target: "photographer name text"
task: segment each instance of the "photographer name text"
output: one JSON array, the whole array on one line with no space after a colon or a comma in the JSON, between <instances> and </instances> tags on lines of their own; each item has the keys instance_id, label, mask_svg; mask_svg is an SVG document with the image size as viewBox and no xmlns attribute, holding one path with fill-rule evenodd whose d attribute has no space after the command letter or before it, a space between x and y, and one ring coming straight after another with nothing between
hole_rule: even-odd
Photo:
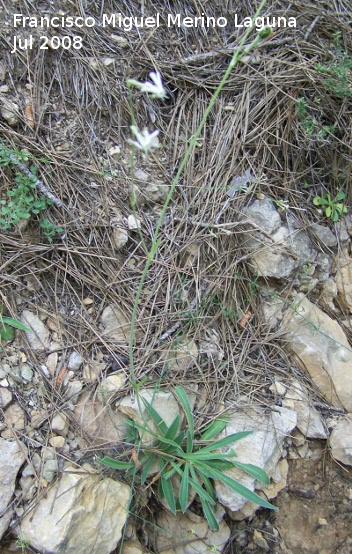
<instances>
[{"instance_id":1,"label":"photographer name text","mask_svg":"<svg viewBox=\"0 0 352 554\"><path fill-rule=\"evenodd\" d=\"M86 17L65 15L49 16L26 16L19 14L13 14L13 28L30 29L34 28L47 29L77 29L97 27L119 29L128 32L137 29L155 29L162 26L183 28L224 28L230 23L226 17L210 17L203 13L198 17L184 16L177 14L166 14L156 13L152 16L125 16L119 12L112 14L103 14L99 20L90 15ZM21 50L29 50L33 48L35 43L39 42L39 49L81 49L83 45L83 39L81 35L74 36L70 34L65 36L60 34L51 37L45 36L35 37L31 35L25 38L14 35L11 53ZM272 29L281 28L296 28L297 24L295 17L283 17L267 16L254 19L247 17L241 20L235 12L231 20L231 25L238 29L251 27L255 28L258 32L268 27Z\"/></svg>"}]
</instances>

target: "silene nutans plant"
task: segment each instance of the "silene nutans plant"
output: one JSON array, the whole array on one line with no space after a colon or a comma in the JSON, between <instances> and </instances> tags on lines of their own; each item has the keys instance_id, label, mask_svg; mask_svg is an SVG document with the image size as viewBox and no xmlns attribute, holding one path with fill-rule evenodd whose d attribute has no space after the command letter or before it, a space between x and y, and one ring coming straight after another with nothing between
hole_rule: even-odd
<instances>
[{"instance_id":1,"label":"silene nutans plant","mask_svg":"<svg viewBox=\"0 0 352 554\"><path fill-rule=\"evenodd\" d=\"M137 478L142 486L149 480L158 483L158 497L165 500L172 513L176 514L177 510L186 511L189 505L192 491L197 493L210 529L216 532L219 528L214 511L217 502L214 485L214 481L218 480L247 499L263 507L276 510L277 508L223 472L236 467L267 485L271 482L265 471L257 466L237 461L235 452L231 449L224 454L221 450L251 434L251 431L238 432L216 440L215 437L224 430L228 422L228 417L223 416L213 421L198 434L195 430L194 419L188 397L182 386L176 386L175 394L185 414L186 428L182 428L180 415L176 416L169 427L149 402L143 399L147 414L145 422L141 425L131 420L126 420L127 425L135 432L135 447L126 453L133 461L117 460L108 456L96 461L108 467L120 470L127 470L128 476ZM140 442L148 436L148 446ZM153 438L154 446L149 446L150 438Z\"/></svg>"},{"instance_id":2,"label":"silene nutans plant","mask_svg":"<svg viewBox=\"0 0 352 554\"><path fill-rule=\"evenodd\" d=\"M251 434L250 430L216 439L216 436L224 431L228 421L225 416L214 421L200 432L196 432L194 420L189 400L183 388L179 386L175 388L175 394L183 410L185 418L178 416L168 426L150 403L138 395L139 385L136 378L134 362L136 321L142 293L149 269L160 245L159 235L166 212L182 174L198 141L204 126L221 92L237 63L263 40L270 38L271 29L262 29L250 43L246 44L252 30L249 26L245 31L238 47L234 52L231 60L205 110L198 127L192 136L171 185L155 226L151 247L148 248L139 229L140 239L146 255L146 259L135 296L132 312L129 339L129 359L130 383L140 409L145 408L148 416L141 424L130 420L126 422L130 429L129 438L133 443L133 448L119 460L106 456L98 461L103 465L120 470L126 470L130 479L131 490L129 505L132 501L134 483L139 482L142 486L150 479L151 483L158 483L158 497L164 499L171 511L175 514L177 510L186 511L191 490L198 495L205 516L211 529L216 531L219 527L215 515L216 498L214 481L220 481L239 494L263 507L277 509L267 501L227 475L225 471L236 467L264 483L269 485L269 478L264 470L254 465L237 461L235 452L231 449L224 452L220 450ZM164 100L167 96L160 73L154 70L149 75L149 81L142 82L131 79L127 81L131 120L130 128L132 137L127 142L132 146L131 163L131 175L132 189L130 202L134 217L137 218L134 188L134 156L136 148L148 157L159 145L159 130L150 131L146 128L140 129L136 122L132 98L132 90L134 86L154 99ZM153 440L153 446L143 444L143 437L147 433ZM262 0L253 19L257 19L266 3L266 0ZM157 473L151 476L152 470L156 467Z\"/></svg>"}]
</instances>

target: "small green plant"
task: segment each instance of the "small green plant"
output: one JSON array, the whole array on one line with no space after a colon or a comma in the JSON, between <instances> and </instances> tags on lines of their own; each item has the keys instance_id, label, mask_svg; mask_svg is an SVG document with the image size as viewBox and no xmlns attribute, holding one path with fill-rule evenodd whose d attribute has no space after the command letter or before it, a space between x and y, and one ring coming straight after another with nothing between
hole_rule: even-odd
<instances>
[{"instance_id":1,"label":"small green plant","mask_svg":"<svg viewBox=\"0 0 352 554\"><path fill-rule=\"evenodd\" d=\"M318 140L324 140L335 132L335 126L321 125L313 116L309 114L307 109L308 105L306 98L302 97L297 100L297 116L306 135L310 138Z\"/></svg>"},{"instance_id":2,"label":"small green plant","mask_svg":"<svg viewBox=\"0 0 352 554\"><path fill-rule=\"evenodd\" d=\"M18 329L31 332L31 329L30 329L19 321L15 319L3 315L4 308L0 303L0 336L1 340L12 341L15 334L14 329Z\"/></svg>"},{"instance_id":3,"label":"small green plant","mask_svg":"<svg viewBox=\"0 0 352 554\"><path fill-rule=\"evenodd\" d=\"M104 465L119 470L128 470L132 476L140 471L140 481L142 485L147 481L151 468L157 466L159 471L158 494L161 499L165 499L171 511L175 514L178 509L185 513L188 506L191 488L197 493L210 529L215 530L219 529L213 509L216 504L216 496L212 481L218 480L249 500L261 506L277 510L274 506L223 472L236 467L264 483L269 485L269 478L265 471L255 465L243 463L232 459L236 456L234 450L224 453L218 451L249 435L251 431L239 432L214 441L214 437L223 431L227 424L229 418L224 417L214 420L197 436L190 404L187 394L181 386L176 386L175 394L185 413L187 424L187 431L180 429L181 420L178 414L169 427L149 402L143 399L148 415L144 426L128 420L128 425L139 431L141 439L146 433L155 440L155 446L148 446L140 445L138 452L134 457L134 461L119 461L107 456L98 461ZM158 431L154 433L148 424L148 419L152 420ZM175 492L175 477L178 483L178 493Z\"/></svg>"},{"instance_id":4,"label":"small green plant","mask_svg":"<svg viewBox=\"0 0 352 554\"><path fill-rule=\"evenodd\" d=\"M338 221L340 216L347 213L347 207L341 202L345 197L345 193L341 190L333 199L328 192L324 197L316 196L313 200L313 204L318 207L323 206L325 207L325 213L326 217L330 219L334 222Z\"/></svg>"},{"instance_id":5,"label":"small green plant","mask_svg":"<svg viewBox=\"0 0 352 554\"><path fill-rule=\"evenodd\" d=\"M321 74L324 75L324 85L328 93L341 98L349 98L352 94L352 88L351 84L352 80L352 61L347 52L342 49L342 33L339 31L334 34L334 41L335 47L332 60L324 64L320 63L316 65L314 69Z\"/></svg>"},{"instance_id":6,"label":"small green plant","mask_svg":"<svg viewBox=\"0 0 352 554\"><path fill-rule=\"evenodd\" d=\"M33 165L30 167L29 174L26 175L16 170L16 165L13 160L17 160L20 163L29 159L31 155L25 150L15 150L5 147L0 147L0 167L11 166L15 172L14 182L18 185L6 192L7 199L0 199L0 228L6 230L16 225L22 220L38 215L52 205L52 201L43 195L38 196L37 189L37 183L38 179L37 172L37 168ZM63 232L63 229L58 228L47 220L45 218L40 225L49 242L52 242L54 234Z\"/></svg>"}]
</instances>

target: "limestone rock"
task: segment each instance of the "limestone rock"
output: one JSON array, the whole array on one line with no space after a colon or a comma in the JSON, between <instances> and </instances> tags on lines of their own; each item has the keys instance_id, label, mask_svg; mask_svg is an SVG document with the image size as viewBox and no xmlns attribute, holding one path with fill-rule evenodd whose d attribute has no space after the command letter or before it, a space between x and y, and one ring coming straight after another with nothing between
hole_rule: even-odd
<instances>
[{"instance_id":1,"label":"limestone rock","mask_svg":"<svg viewBox=\"0 0 352 554\"><path fill-rule=\"evenodd\" d=\"M243 212L258 228L263 230L266 233L271 234L278 230L281 225L281 218L272 200L268 198L263 198L265 199L256 200L248 207L244 208Z\"/></svg>"},{"instance_id":2,"label":"limestone rock","mask_svg":"<svg viewBox=\"0 0 352 554\"><path fill-rule=\"evenodd\" d=\"M114 375L110 375L103 379L97 390L98 391L98 395L102 403L105 403L107 399L113 395L123 387L126 381L126 376L122 371Z\"/></svg>"},{"instance_id":3,"label":"limestone rock","mask_svg":"<svg viewBox=\"0 0 352 554\"><path fill-rule=\"evenodd\" d=\"M318 252L313 248L308 236L305 232L298 230L293 219L288 225L281 225L281 218L273 203L269 198L254 201L249 207L242 210L248 219L253 222L254 228L251 233L246 233L242 243L250 254L250 259L253 267L260 276L269 277L280 279L289 277L293 271L303 265L314 261Z\"/></svg>"},{"instance_id":4,"label":"limestone rock","mask_svg":"<svg viewBox=\"0 0 352 554\"><path fill-rule=\"evenodd\" d=\"M331 433L330 440L330 445L332 456L344 464L348 465L352 465L352 414L348 414L348 416L344 418L339 420L337 424L334 428Z\"/></svg>"},{"instance_id":5,"label":"limestone rock","mask_svg":"<svg viewBox=\"0 0 352 554\"><path fill-rule=\"evenodd\" d=\"M123 228L122 228L117 227L112 230L111 237L112 242L116 249L119 250L123 248L128 241L129 237L128 230Z\"/></svg>"},{"instance_id":6,"label":"limestone rock","mask_svg":"<svg viewBox=\"0 0 352 554\"><path fill-rule=\"evenodd\" d=\"M31 328L31 332L26 332L26 336L28 341L30 345L33 350L42 351L49 349L49 342L50 334L49 330L44 323L40 320L38 316L28 310L24 310L21 316L21 322L25 325Z\"/></svg>"},{"instance_id":7,"label":"limestone rock","mask_svg":"<svg viewBox=\"0 0 352 554\"><path fill-rule=\"evenodd\" d=\"M70 354L69 360L68 358L67 369L69 370L78 371L82 365L83 364L83 360L81 356L78 352L74 351Z\"/></svg>"},{"instance_id":8,"label":"limestone rock","mask_svg":"<svg viewBox=\"0 0 352 554\"><path fill-rule=\"evenodd\" d=\"M19 108L18 104L7 99L2 98L2 104L0 110L1 115L10 126L16 126L19 122Z\"/></svg>"},{"instance_id":9,"label":"limestone rock","mask_svg":"<svg viewBox=\"0 0 352 554\"><path fill-rule=\"evenodd\" d=\"M313 230L315 234L322 243L324 245L329 247L333 247L337 245L337 241L336 237L332 232L327 226L314 223L312 226L312 230Z\"/></svg>"},{"instance_id":10,"label":"limestone rock","mask_svg":"<svg viewBox=\"0 0 352 554\"><path fill-rule=\"evenodd\" d=\"M310 438L326 439L327 435L321 418L318 411L311 405L306 391L298 381L293 381L282 402L282 406L286 407L290 407L292 402L294 411L297 413L297 427L305 437Z\"/></svg>"},{"instance_id":11,"label":"limestone rock","mask_svg":"<svg viewBox=\"0 0 352 554\"><path fill-rule=\"evenodd\" d=\"M128 343L130 330L130 323L129 321L120 308L116 305L108 305L104 310L100 318L101 323L104 331L104 335L111 339L119 342Z\"/></svg>"},{"instance_id":12,"label":"limestone rock","mask_svg":"<svg viewBox=\"0 0 352 554\"><path fill-rule=\"evenodd\" d=\"M108 478L103 480L99 475L90 475L84 472L78 472L76 467L68 467L62 476L48 491L45 497L42 497L32 511L25 515L18 530L18 535L28 542L30 546L45 554L108 554L115 549L121 537L121 531L128 515L127 509L130 494L130 490L128 486Z\"/></svg>"},{"instance_id":13,"label":"limestone rock","mask_svg":"<svg viewBox=\"0 0 352 554\"><path fill-rule=\"evenodd\" d=\"M338 271L336 275L336 281L338 293L343 304L352 314L352 261L351 257L346 259L339 259L337 263L338 267Z\"/></svg>"},{"instance_id":14,"label":"limestone rock","mask_svg":"<svg viewBox=\"0 0 352 554\"><path fill-rule=\"evenodd\" d=\"M55 414L51 422L51 427L52 431L63 437L67 435L69 428L69 421L67 415L63 413L58 413L56 414Z\"/></svg>"},{"instance_id":15,"label":"limestone rock","mask_svg":"<svg viewBox=\"0 0 352 554\"><path fill-rule=\"evenodd\" d=\"M219 531L213 532L209 529L207 521L203 518L187 510L185 514L180 513L176 515L163 511L158 520L158 528L156 542L158 551L170 554L199 554L212 552L219 553L223 551L231 533L229 528L223 520L219 524Z\"/></svg>"},{"instance_id":16,"label":"limestone rock","mask_svg":"<svg viewBox=\"0 0 352 554\"><path fill-rule=\"evenodd\" d=\"M347 412L352 412L352 351L345 334L337 322L333 320L318 307L313 304L301 294L298 294L292 308L287 309L282 325L281 330L286 332L285 339L288 346L294 352L305 367L316 385L329 402L345 408Z\"/></svg>"},{"instance_id":17,"label":"limestone rock","mask_svg":"<svg viewBox=\"0 0 352 554\"><path fill-rule=\"evenodd\" d=\"M235 443L236 461L253 464L264 469L270 476L274 475L279 460L282 454L285 437L296 427L297 417L294 411L284 408L276 408L277 411L266 413L252 410L242 413L237 412L230 415L230 419L224 431L220 436L224 436L243 431L254 431L252 434ZM216 481L216 491L218 499L222 505L228 508L231 512L235 512L243 508L247 502L247 500L219 481ZM252 491L256 489L265 489L264 485L237 468L233 468L225 473Z\"/></svg>"},{"instance_id":18,"label":"limestone rock","mask_svg":"<svg viewBox=\"0 0 352 554\"><path fill-rule=\"evenodd\" d=\"M115 412L110 406L103 405L99 399L93 395L92 391L86 391L80 397L75 407L73 414L78 423L81 427L82 432L89 435L94 444L99 444L112 442L115 443L124 439L126 431L126 425L124 421L125 418L119 413Z\"/></svg>"},{"instance_id":19,"label":"limestone rock","mask_svg":"<svg viewBox=\"0 0 352 554\"><path fill-rule=\"evenodd\" d=\"M8 441L0 438L0 488L1 492L0 499L0 540L7 528L12 515L12 509L6 510L11 501L15 488L15 483L18 472L21 466L25 462L27 451L26 446L22 443L18 441Z\"/></svg>"}]
</instances>

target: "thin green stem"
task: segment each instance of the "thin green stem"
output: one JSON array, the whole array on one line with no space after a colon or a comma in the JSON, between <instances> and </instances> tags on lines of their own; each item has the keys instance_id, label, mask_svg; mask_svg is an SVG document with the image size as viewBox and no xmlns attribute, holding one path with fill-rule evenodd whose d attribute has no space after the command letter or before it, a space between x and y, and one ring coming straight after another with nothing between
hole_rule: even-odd
<instances>
[{"instance_id":1,"label":"thin green stem","mask_svg":"<svg viewBox=\"0 0 352 554\"><path fill-rule=\"evenodd\" d=\"M176 186L193 150L208 117L231 72L240 59L254 48L262 40L259 34L246 48L242 49L251 31L251 27L248 27L240 43L238 48L234 53L231 61L219 85L213 95L197 129L191 140L173 181L157 222L155 229L153 241L151 249L147 256L147 258L137 291L132 313L131 322L131 328L129 340L129 354L130 376L132 387L135 388L136 383L134 367L133 351L137 314L141 295L147 274L160 243L158 239L159 232L167 209L173 195ZM254 17L255 20L259 15L265 5L267 0L262 0Z\"/></svg>"}]
</instances>

